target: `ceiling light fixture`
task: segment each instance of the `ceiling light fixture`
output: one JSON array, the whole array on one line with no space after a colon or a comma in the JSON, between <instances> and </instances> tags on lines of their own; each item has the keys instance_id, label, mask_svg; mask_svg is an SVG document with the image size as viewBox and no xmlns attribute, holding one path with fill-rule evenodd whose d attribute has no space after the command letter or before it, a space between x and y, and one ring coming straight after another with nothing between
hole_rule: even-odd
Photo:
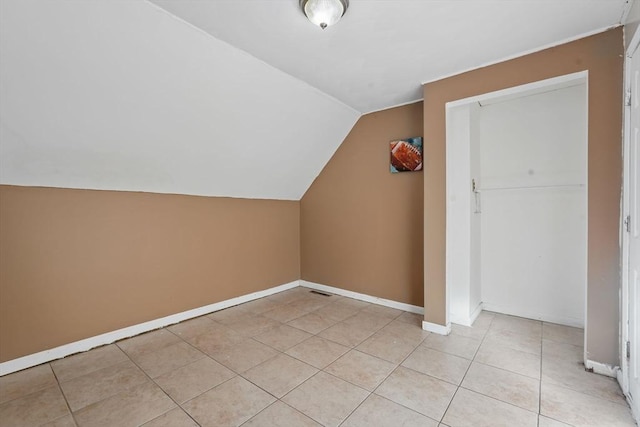
<instances>
[{"instance_id":1,"label":"ceiling light fixture","mask_svg":"<svg viewBox=\"0 0 640 427\"><path fill-rule=\"evenodd\" d=\"M347 10L349 4L348 0L300 0L300 6L303 12L309 20L309 21L323 29L338 22Z\"/></svg>"}]
</instances>

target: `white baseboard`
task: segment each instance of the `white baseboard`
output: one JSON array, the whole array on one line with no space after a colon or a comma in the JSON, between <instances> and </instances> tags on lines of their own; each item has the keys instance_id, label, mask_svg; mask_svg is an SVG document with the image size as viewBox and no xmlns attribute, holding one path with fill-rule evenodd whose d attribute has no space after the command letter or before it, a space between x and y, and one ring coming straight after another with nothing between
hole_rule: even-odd
<instances>
[{"instance_id":1,"label":"white baseboard","mask_svg":"<svg viewBox=\"0 0 640 427\"><path fill-rule=\"evenodd\" d=\"M499 313L520 317L548 322L573 327L584 328L584 319L578 319L573 317L557 316L541 314L536 312L531 312L524 310L519 310L490 303L486 301L482 303L484 310Z\"/></svg>"},{"instance_id":2,"label":"white baseboard","mask_svg":"<svg viewBox=\"0 0 640 427\"><path fill-rule=\"evenodd\" d=\"M301 284L297 280L292 282L264 290L212 304L157 319L85 339L15 359L0 363L0 376L12 373L71 355L89 350L96 347L112 343L116 341L160 328L247 302L297 287Z\"/></svg>"},{"instance_id":3,"label":"white baseboard","mask_svg":"<svg viewBox=\"0 0 640 427\"><path fill-rule=\"evenodd\" d=\"M453 323L464 326L468 326L468 327L472 326L475 321L483 309L483 303L481 302L472 313L468 316L462 316L456 315L452 313L450 315L450 322Z\"/></svg>"},{"instance_id":4,"label":"white baseboard","mask_svg":"<svg viewBox=\"0 0 640 427\"><path fill-rule=\"evenodd\" d=\"M425 308L408 304L376 297L365 294L355 292L303 280L300 280L300 286L318 290L359 300L375 304L397 309L423 315Z\"/></svg>"},{"instance_id":5,"label":"white baseboard","mask_svg":"<svg viewBox=\"0 0 640 427\"><path fill-rule=\"evenodd\" d=\"M617 378L619 367L606 364L589 360L585 360L585 368L588 369L593 370L594 373L614 378L618 379Z\"/></svg>"},{"instance_id":6,"label":"white baseboard","mask_svg":"<svg viewBox=\"0 0 640 427\"><path fill-rule=\"evenodd\" d=\"M449 323L445 326L425 321L423 321L422 324L422 329L427 331L441 335L449 335L451 332L451 323Z\"/></svg>"}]
</instances>

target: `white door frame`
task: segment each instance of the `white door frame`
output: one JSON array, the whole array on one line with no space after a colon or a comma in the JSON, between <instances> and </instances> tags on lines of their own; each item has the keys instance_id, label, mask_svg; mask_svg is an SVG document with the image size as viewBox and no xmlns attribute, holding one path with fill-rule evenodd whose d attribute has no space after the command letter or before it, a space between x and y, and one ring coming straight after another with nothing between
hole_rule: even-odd
<instances>
[{"instance_id":1,"label":"white door frame","mask_svg":"<svg viewBox=\"0 0 640 427\"><path fill-rule=\"evenodd\" d=\"M623 150L623 180L622 205L620 223L620 241L622 250L621 257L621 280L620 325L620 356L621 368L618 372L617 378L623 392L628 398L629 390L629 378L630 374L626 354L626 343L629 339L629 329L628 325L629 319L629 259L630 255L629 248L630 243L629 235L626 231L625 218L629 215L630 207L630 168L629 170L631 135L630 107L625 104L631 89L631 59L633 55L640 55L640 29L637 28L625 53L624 76L624 127ZM636 420L640 420L640 414L637 408L631 408L635 409L634 416Z\"/></svg>"},{"instance_id":2,"label":"white door frame","mask_svg":"<svg viewBox=\"0 0 640 427\"><path fill-rule=\"evenodd\" d=\"M446 103L447 130L446 143L446 267L445 271L446 295L445 327L450 328L450 322L470 326L481 311L482 303L477 307L471 307L463 313L451 313L451 297L453 291L459 295L469 291L471 284L471 232L466 223L471 221L471 212L466 201L470 193L471 165L464 166L470 158L470 144L453 140L450 136L450 118L456 108L479 102L487 102L494 99L514 99L522 96L570 86L588 82L588 70L543 80ZM585 351L586 347L587 312L585 291ZM461 225L461 219L466 222Z\"/></svg>"}]
</instances>

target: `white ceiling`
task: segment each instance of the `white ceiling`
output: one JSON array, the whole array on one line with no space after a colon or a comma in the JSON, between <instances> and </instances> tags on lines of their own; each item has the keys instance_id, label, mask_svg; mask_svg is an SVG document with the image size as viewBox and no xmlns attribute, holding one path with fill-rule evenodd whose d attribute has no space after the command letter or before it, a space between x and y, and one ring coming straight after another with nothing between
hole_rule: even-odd
<instances>
[{"instance_id":1,"label":"white ceiling","mask_svg":"<svg viewBox=\"0 0 640 427\"><path fill-rule=\"evenodd\" d=\"M297 0L139 0L0 0L0 182L4 184L299 200L343 140L361 113L421 99L421 83L619 24L626 0L354 0L342 22L323 31L309 23L300 12Z\"/></svg>"},{"instance_id":2,"label":"white ceiling","mask_svg":"<svg viewBox=\"0 0 640 427\"><path fill-rule=\"evenodd\" d=\"M359 113L306 84L237 49L190 26L148 2L137 0L0 0L0 182L4 184L188 194L211 196L299 200L358 119Z\"/></svg>"},{"instance_id":3,"label":"white ceiling","mask_svg":"<svg viewBox=\"0 0 640 427\"><path fill-rule=\"evenodd\" d=\"M619 24L624 11L626 0L351 0L349 10L338 24L323 30L309 23L298 7L299 0L150 0L156 4L197 27L315 87L363 113L422 99L421 83L497 61L535 49Z\"/></svg>"}]
</instances>

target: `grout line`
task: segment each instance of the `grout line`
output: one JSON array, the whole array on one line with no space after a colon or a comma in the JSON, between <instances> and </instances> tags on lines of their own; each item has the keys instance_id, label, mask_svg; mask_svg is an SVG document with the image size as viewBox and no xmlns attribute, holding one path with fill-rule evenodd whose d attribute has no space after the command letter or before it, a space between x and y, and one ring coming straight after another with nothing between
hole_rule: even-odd
<instances>
[{"instance_id":1,"label":"grout line","mask_svg":"<svg viewBox=\"0 0 640 427\"><path fill-rule=\"evenodd\" d=\"M441 423L448 411L460 388L462 388L462 384L468 373L472 365L475 361L475 359L481 347L485 340L493 322L495 318L495 315L491 320L483 336L480 340L480 343L477 348L465 373L460 382L460 385L458 385L455 392L446 408L440 421ZM473 325L469 327L473 328ZM466 337L469 338L471 337Z\"/></svg>"},{"instance_id":2,"label":"grout line","mask_svg":"<svg viewBox=\"0 0 640 427\"><path fill-rule=\"evenodd\" d=\"M179 408L190 418L198 425L199 424L183 407L158 384L156 382L142 367L137 364L129 354L122 349L120 349L129 359L149 380L155 386L162 391L162 393L166 396ZM171 408L158 416L144 422L143 425L158 418L166 414L175 408ZM179 338L182 342L186 342L184 339L166 328L159 328L163 329ZM149 353L157 352L161 350L172 345L176 345L179 343L174 343ZM175 369L179 369L190 364L187 364ZM187 342L189 346L191 344ZM195 361L190 363L195 363Z\"/></svg>"},{"instance_id":3,"label":"grout line","mask_svg":"<svg viewBox=\"0 0 640 427\"><path fill-rule=\"evenodd\" d=\"M53 374L56 381L56 384L65 402L65 403L75 425L77 426L78 424L76 420L74 412L71 410L70 405L67 399L67 397L62 389L60 382L57 375L54 370L50 363L46 363L48 364Z\"/></svg>"}]
</instances>

